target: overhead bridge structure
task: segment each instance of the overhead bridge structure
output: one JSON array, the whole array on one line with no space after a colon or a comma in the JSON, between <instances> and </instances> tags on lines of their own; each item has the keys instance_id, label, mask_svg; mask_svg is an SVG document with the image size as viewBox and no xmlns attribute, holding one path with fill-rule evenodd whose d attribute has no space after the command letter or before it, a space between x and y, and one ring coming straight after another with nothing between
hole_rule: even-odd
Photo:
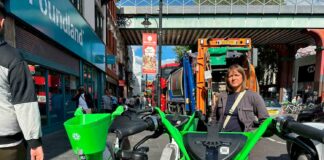
<instances>
[{"instance_id":1,"label":"overhead bridge structure","mask_svg":"<svg viewBox=\"0 0 324 160\"><path fill-rule=\"evenodd\" d=\"M292 69L293 61L290 60L299 48L311 45L317 45L315 80L314 89L319 92L319 96L324 95L324 0L163 0L162 37L162 45L196 45L198 38L217 37L234 37L251 38L254 46L267 45L273 46L284 60L281 61L279 74L280 80L280 94L282 95L284 90L292 86ZM141 45L142 35L143 32L149 32L153 33L158 31L158 26L159 0L119 0L118 5L119 12L117 22L122 35L127 45ZM147 15L153 24L146 28L141 24Z\"/></svg>"}]
</instances>

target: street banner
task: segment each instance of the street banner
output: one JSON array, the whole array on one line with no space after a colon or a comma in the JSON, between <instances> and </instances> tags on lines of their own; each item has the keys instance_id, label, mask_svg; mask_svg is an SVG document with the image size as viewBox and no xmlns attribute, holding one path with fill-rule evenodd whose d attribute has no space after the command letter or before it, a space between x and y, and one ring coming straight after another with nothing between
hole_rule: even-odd
<instances>
[{"instance_id":1,"label":"street banner","mask_svg":"<svg viewBox=\"0 0 324 160\"><path fill-rule=\"evenodd\" d=\"M157 38L157 34L155 33L143 33L142 38L143 36L143 45L142 50L143 54L142 56L143 60L142 69L142 74L156 74L156 52Z\"/></svg>"}]
</instances>

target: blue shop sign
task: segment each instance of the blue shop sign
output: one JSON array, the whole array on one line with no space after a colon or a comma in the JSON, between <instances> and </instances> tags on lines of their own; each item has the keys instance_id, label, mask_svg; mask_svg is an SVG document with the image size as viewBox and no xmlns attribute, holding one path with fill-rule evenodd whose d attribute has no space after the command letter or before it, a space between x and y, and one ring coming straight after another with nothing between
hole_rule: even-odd
<instances>
[{"instance_id":1,"label":"blue shop sign","mask_svg":"<svg viewBox=\"0 0 324 160\"><path fill-rule=\"evenodd\" d=\"M112 55L106 55L106 64L115 64L116 62L116 56Z\"/></svg>"},{"instance_id":2,"label":"blue shop sign","mask_svg":"<svg viewBox=\"0 0 324 160\"><path fill-rule=\"evenodd\" d=\"M96 34L91 27L83 18L70 2L69 0L6 0L6 7L8 11L17 17L33 27L82 58L93 64L105 72L105 61L98 61L98 57L105 57L105 48L104 44L101 40Z\"/></svg>"}]
</instances>

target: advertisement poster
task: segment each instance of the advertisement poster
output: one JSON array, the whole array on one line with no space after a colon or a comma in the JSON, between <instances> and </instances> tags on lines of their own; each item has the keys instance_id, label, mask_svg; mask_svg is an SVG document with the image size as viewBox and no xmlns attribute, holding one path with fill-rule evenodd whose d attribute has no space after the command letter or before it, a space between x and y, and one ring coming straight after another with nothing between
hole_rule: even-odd
<instances>
[{"instance_id":1,"label":"advertisement poster","mask_svg":"<svg viewBox=\"0 0 324 160\"><path fill-rule=\"evenodd\" d=\"M157 38L157 34L155 33L143 33L143 46L142 50L143 54L142 56L143 60L142 69L142 74L156 74L156 52Z\"/></svg>"}]
</instances>

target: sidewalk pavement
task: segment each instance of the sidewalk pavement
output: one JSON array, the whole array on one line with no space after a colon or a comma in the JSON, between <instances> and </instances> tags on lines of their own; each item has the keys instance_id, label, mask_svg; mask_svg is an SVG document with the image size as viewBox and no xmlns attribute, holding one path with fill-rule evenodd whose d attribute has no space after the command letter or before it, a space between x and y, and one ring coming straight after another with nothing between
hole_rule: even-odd
<instances>
[{"instance_id":1,"label":"sidewalk pavement","mask_svg":"<svg viewBox=\"0 0 324 160\"><path fill-rule=\"evenodd\" d=\"M75 156L71 148L71 146L66 133L65 130L61 130L50 134L43 137L43 145L45 157L46 160L73 160L77 159L77 156ZM148 158L151 159L160 159L161 154L164 147L167 143L168 141L168 137L167 135L163 135L156 139L151 139L144 143L142 146L148 146L150 149L148 153ZM151 132L146 131L139 134L132 136L129 138L131 145L131 147L133 147L135 143L136 143L145 136L150 134L153 132ZM108 136L108 141L110 142L114 142L114 135L112 134Z\"/></svg>"},{"instance_id":2,"label":"sidewalk pavement","mask_svg":"<svg viewBox=\"0 0 324 160\"><path fill-rule=\"evenodd\" d=\"M73 160L78 158L73 154L73 152L65 130L62 130L46 135L43 137L43 146L45 157L46 160L51 160L49 159L58 160Z\"/></svg>"}]
</instances>

